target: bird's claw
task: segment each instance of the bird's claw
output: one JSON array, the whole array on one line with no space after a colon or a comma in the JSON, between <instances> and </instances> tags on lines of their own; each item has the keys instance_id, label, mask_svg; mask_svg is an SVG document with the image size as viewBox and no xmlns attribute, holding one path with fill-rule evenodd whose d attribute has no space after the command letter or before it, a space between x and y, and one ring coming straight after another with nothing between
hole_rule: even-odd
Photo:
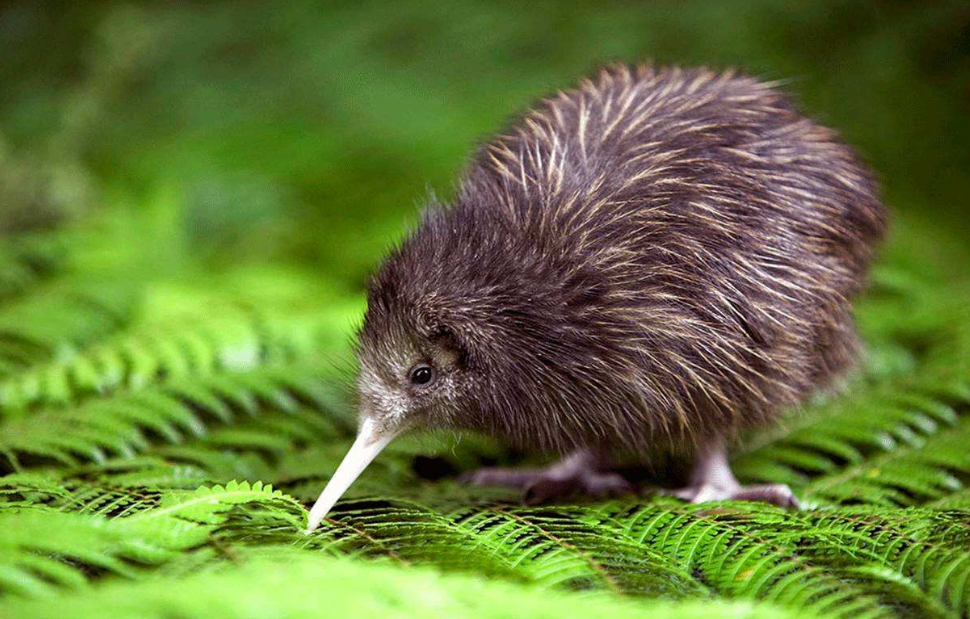
<instances>
[{"instance_id":1,"label":"bird's claw","mask_svg":"<svg viewBox=\"0 0 970 619\"><path fill-rule=\"evenodd\" d=\"M702 503L710 501L727 500L738 500L770 503L781 507L799 509L800 503L786 484L770 484L725 486L703 483L674 490L666 491L664 493L694 503Z\"/></svg>"}]
</instances>

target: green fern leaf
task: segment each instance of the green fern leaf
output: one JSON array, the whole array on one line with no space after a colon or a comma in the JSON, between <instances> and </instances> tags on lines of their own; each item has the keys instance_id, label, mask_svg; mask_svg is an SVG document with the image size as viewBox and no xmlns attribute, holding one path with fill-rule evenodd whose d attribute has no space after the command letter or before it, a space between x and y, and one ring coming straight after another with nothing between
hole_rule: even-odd
<instances>
[{"instance_id":1,"label":"green fern leaf","mask_svg":"<svg viewBox=\"0 0 970 619\"><path fill-rule=\"evenodd\" d=\"M66 619L111 615L151 618L203 616L211 618L304 617L324 613L335 616L434 616L483 619L516 616L556 619L566 616L610 617L614 619L661 617L676 619L813 619L810 613L754 604L696 601L680 604L660 602L638 603L618 599L590 600L580 596L452 575L444 576L423 570L402 571L383 566L327 558L307 552L264 552L240 554L241 565L174 578L151 580L135 584L111 584L71 596L68 605L62 597L32 601L14 601L0 612L0 617L45 617L54 614Z\"/></svg>"}]
</instances>

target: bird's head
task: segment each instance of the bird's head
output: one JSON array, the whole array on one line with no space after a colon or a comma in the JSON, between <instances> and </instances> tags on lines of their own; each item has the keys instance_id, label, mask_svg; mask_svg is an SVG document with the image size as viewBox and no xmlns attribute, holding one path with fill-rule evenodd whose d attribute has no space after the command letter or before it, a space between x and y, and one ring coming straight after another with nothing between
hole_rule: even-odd
<instances>
[{"instance_id":1,"label":"bird's head","mask_svg":"<svg viewBox=\"0 0 970 619\"><path fill-rule=\"evenodd\" d=\"M416 429L437 429L469 424L455 423L458 417L473 414L474 407L468 405L468 395L480 376L469 356L470 344L455 325L460 321L433 294L415 298L393 285L383 283L377 278L368 295L368 306L358 338L357 352L358 370L356 385L360 429L356 440L311 511L309 531L314 529L343 493L391 440L405 432Z\"/></svg>"}]
</instances>

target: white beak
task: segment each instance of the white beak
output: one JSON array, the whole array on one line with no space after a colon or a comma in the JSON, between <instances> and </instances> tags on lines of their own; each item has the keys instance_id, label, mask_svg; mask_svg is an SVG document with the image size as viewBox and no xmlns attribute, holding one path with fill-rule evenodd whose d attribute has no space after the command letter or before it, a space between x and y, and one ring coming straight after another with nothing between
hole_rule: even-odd
<instances>
[{"instance_id":1,"label":"white beak","mask_svg":"<svg viewBox=\"0 0 970 619\"><path fill-rule=\"evenodd\" d=\"M371 419L365 419L362 423L355 441L313 506L309 514L306 534L312 533L337 501L371 462L386 446L395 437L396 433L380 436L375 425Z\"/></svg>"}]
</instances>

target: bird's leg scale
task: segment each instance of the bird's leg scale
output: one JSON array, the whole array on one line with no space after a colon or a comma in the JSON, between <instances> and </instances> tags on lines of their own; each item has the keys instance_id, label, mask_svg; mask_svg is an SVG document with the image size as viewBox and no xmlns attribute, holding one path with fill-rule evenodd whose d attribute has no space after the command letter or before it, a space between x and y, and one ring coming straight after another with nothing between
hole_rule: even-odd
<instances>
[{"instance_id":1,"label":"bird's leg scale","mask_svg":"<svg viewBox=\"0 0 970 619\"><path fill-rule=\"evenodd\" d=\"M471 484L515 487L523 489L523 501L527 504L537 504L580 494L595 496L603 496L633 493L636 487L618 473L608 470L606 456L596 450L582 449L570 454L560 461L548 467L531 469L519 469L495 467L482 468L466 476L464 480Z\"/></svg>"},{"instance_id":2,"label":"bird's leg scale","mask_svg":"<svg viewBox=\"0 0 970 619\"><path fill-rule=\"evenodd\" d=\"M685 487L668 492L674 496L695 503L728 499L766 502L785 507L799 508L799 503L787 485L775 484L741 485L735 477L730 467L726 447L722 439L713 439L701 446L696 455L691 472L689 484Z\"/></svg>"}]
</instances>

